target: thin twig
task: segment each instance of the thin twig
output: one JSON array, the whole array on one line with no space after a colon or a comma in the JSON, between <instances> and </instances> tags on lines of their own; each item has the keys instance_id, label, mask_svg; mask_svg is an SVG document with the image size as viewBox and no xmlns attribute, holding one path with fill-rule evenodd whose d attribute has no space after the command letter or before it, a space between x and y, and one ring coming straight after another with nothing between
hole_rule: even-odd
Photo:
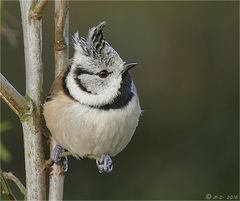
<instances>
[{"instance_id":1,"label":"thin twig","mask_svg":"<svg viewBox=\"0 0 240 201\"><path fill-rule=\"evenodd\" d=\"M47 160L46 159L43 169L45 170L49 170L54 163L54 162L51 158Z\"/></svg>"},{"instance_id":2,"label":"thin twig","mask_svg":"<svg viewBox=\"0 0 240 201\"><path fill-rule=\"evenodd\" d=\"M11 191L11 190L5 178L4 177L3 173L4 172L0 171L0 179L3 192L5 193L9 200L16 200L16 199L12 192Z\"/></svg>"},{"instance_id":3,"label":"thin twig","mask_svg":"<svg viewBox=\"0 0 240 201\"><path fill-rule=\"evenodd\" d=\"M68 0L55 0L55 43L54 47L55 57L55 77L57 77L60 73L67 62L68 60L68 51L69 29L69 20L68 7L69 3ZM61 167L55 164L53 164L51 168L50 176L49 181L49 200L63 200L63 190L65 173ZM53 139L51 139L50 149L50 153L51 157L53 156L53 152L54 148L57 144L57 142Z\"/></svg>"},{"instance_id":4,"label":"thin twig","mask_svg":"<svg viewBox=\"0 0 240 201\"><path fill-rule=\"evenodd\" d=\"M49 201L53 201L58 200L60 201L63 200L63 195L64 183L65 173L62 167L61 166L54 163L51 166L49 176ZM50 150L51 158L53 157L53 152L54 148L57 144L55 140L53 139L52 138L50 146ZM53 159L49 159L47 163L47 164L51 164L51 160Z\"/></svg>"},{"instance_id":5,"label":"thin twig","mask_svg":"<svg viewBox=\"0 0 240 201\"><path fill-rule=\"evenodd\" d=\"M41 16L44 9L48 2L48 0L40 0L35 6L34 5L33 12L37 15Z\"/></svg>"},{"instance_id":6,"label":"thin twig","mask_svg":"<svg viewBox=\"0 0 240 201\"><path fill-rule=\"evenodd\" d=\"M63 152L59 154L59 157L63 157L72 156L72 154L68 151L64 152Z\"/></svg>"},{"instance_id":7,"label":"thin twig","mask_svg":"<svg viewBox=\"0 0 240 201\"><path fill-rule=\"evenodd\" d=\"M53 159L49 158L47 161L46 159L43 169L47 170L51 168L54 163ZM59 154L59 157L64 158L62 157L72 156L72 154L70 152L66 151L67 152L63 152Z\"/></svg>"},{"instance_id":8,"label":"thin twig","mask_svg":"<svg viewBox=\"0 0 240 201\"><path fill-rule=\"evenodd\" d=\"M56 51L60 51L65 49L67 44L64 38L64 32L66 19L68 11L68 2L64 0L59 1L61 2L56 2L55 7L56 5L55 14L55 49Z\"/></svg>"},{"instance_id":9,"label":"thin twig","mask_svg":"<svg viewBox=\"0 0 240 201\"><path fill-rule=\"evenodd\" d=\"M24 97L16 90L4 76L0 73L0 96L8 105L20 118L23 116L26 110L26 105Z\"/></svg>"},{"instance_id":10,"label":"thin twig","mask_svg":"<svg viewBox=\"0 0 240 201\"><path fill-rule=\"evenodd\" d=\"M14 173L8 172L3 172L3 174L4 178L8 179L12 181L17 185L21 192L24 196L25 197L27 192L25 187L18 178L14 175L12 174Z\"/></svg>"}]
</instances>

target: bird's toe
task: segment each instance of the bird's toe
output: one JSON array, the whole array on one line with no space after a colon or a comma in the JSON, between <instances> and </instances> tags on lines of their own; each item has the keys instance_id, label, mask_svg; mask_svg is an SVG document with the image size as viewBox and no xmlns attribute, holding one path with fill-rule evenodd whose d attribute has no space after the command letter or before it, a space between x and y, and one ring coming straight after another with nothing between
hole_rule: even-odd
<instances>
[{"instance_id":1,"label":"bird's toe","mask_svg":"<svg viewBox=\"0 0 240 201\"><path fill-rule=\"evenodd\" d=\"M96 159L96 163L99 171L100 173L104 172L109 173L112 171L113 167L113 165L111 157L108 155L103 155L98 159Z\"/></svg>"}]
</instances>

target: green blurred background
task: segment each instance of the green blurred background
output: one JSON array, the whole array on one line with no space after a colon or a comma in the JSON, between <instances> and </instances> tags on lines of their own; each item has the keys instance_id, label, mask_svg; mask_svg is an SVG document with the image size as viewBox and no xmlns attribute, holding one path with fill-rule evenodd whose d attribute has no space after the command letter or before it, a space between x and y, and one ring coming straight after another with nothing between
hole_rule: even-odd
<instances>
[{"instance_id":1,"label":"green blurred background","mask_svg":"<svg viewBox=\"0 0 240 201\"><path fill-rule=\"evenodd\" d=\"M109 175L98 174L94 160L78 160L70 158L69 170L65 180L64 199L177 199L205 199L206 194L221 196L238 195L239 191L239 88L238 84L239 74L239 2L131 2L75 2L70 2L70 35L78 30L81 36L86 36L88 29L104 20L108 22L104 31L106 39L119 53L127 61L135 61L139 63L136 69L132 72L144 111L136 132L131 142L124 151L114 158L114 171ZM19 2L7 1L2 3L1 21L2 25L10 27L15 35L1 33L1 71L14 86L23 94L25 93L25 82L24 57ZM1 105L1 121L9 121L12 125L11 129L1 134L2 142L6 148L10 151L12 159L8 162L2 161L1 165L3 170L12 172L24 181L24 153L21 125L17 118L2 100ZM54 5L51 1L47 6L43 16L43 51L44 73L44 93L47 93L54 76L54 57L53 53L54 33ZM73 51L70 45L70 58ZM19 193L15 188L17 196L21 198ZM17 44L13 41L16 36Z\"/></svg>"}]
</instances>

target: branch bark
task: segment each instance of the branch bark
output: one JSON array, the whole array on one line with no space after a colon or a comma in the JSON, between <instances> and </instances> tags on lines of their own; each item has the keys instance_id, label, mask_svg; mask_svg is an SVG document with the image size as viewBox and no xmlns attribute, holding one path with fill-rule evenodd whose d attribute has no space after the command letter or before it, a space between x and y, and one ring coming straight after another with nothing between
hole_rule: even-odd
<instances>
[{"instance_id":1,"label":"branch bark","mask_svg":"<svg viewBox=\"0 0 240 201\"><path fill-rule=\"evenodd\" d=\"M21 182L13 173L9 172L2 172L3 177L5 177L5 178L10 180L14 182L17 186L21 192L24 196L25 198L26 194L26 189L25 187Z\"/></svg>"},{"instance_id":2,"label":"branch bark","mask_svg":"<svg viewBox=\"0 0 240 201\"><path fill-rule=\"evenodd\" d=\"M24 41L25 64L26 68L26 89L27 103L29 107L28 116L22 120L22 124L24 136L25 167L26 175L27 200L46 200L46 194L45 171L42 167L44 166L44 155L42 138L41 119L41 106L42 76L42 55L41 51L42 39L41 37L42 33L42 24L41 20L36 20L31 17L32 9L35 5L36 0L20 0L20 4L22 21Z\"/></svg>"},{"instance_id":3,"label":"branch bark","mask_svg":"<svg viewBox=\"0 0 240 201\"><path fill-rule=\"evenodd\" d=\"M9 200L16 200L16 199L13 194L5 178L4 177L3 173L2 172L1 170L0 172L0 178L2 189L2 193L6 194L6 196L7 196Z\"/></svg>"},{"instance_id":4,"label":"branch bark","mask_svg":"<svg viewBox=\"0 0 240 201\"><path fill-rule=\"evenodd\" d=\"M67 63L68 59L68 54L69 26L69 2L66 0L55 0L55 43L54 47L55 53L55 77L57 77L62 70L65 64ZM63 200L63 190L65 173L61 167L55 164L54 163L51 169L49 180L49 200ZM52 158L54 148L57 144L55 140L51 138L50 151L50 155Z\"/></svg>"},{"instance_id":5,"label":"branch bark","mask_svg":"<svg viewBox=\"0 0 240 201\"><path fill-rule=\"evenodd\" d=\"M48 2L48 0L41 0L34 6L33 11L34 15L33 13L34 16L32 16L37 18L35 19L38 19L42 17L42 13L44 9Z\"/></svg>"},{"instance_id":6,"label":"branch bark","mask_svg":"<svg viewBox=\"0 0 240 201\"><path fill-rule=\"evenodd\" d=\"M0 73L0 96L8 105L19 117L21 119L23 116L26 110L25 107L25 100L23 96L14 88L4 76Z\"/></svg>"},{"instance_id":7,"label":"branch bark","mask_svg":"<svg viewBox=\"0 0 240 201\"><path fill-rule=\"evenodd\" d=\"M69 4L68 0L56 0L55 3L55 48L54 46L55 52L55 77L57 77L60 72L61 72L65 64L67 63L69 52L68 45L69 47Z\"/></svg>"}]
</instances>

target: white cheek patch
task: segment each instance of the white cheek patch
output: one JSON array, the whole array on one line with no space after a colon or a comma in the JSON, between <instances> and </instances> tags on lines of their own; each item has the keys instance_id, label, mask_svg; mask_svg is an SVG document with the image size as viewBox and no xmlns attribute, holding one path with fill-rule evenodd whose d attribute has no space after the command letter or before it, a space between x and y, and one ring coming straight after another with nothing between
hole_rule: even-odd
<instances>
[{"instance_id":1,"label":"white cheek patch","mask_svg":"<svg viewBox=\"0 0 240 201\"><path fill-rule=\"evenodd\" d=\"M113 102L114 98L118 96L119 94L118 90L119 91L121 84L121 77L114 79L109 85L107 89L102 91L102 93L98 94L94 94L88 93L84 91L80 88L76 82L73 77L72 68L69 74L66 78L66 85L68 89L71 96L78 101L83 104L89 105L92 106L99 107Z\"/></svg>"}]
</instances>

